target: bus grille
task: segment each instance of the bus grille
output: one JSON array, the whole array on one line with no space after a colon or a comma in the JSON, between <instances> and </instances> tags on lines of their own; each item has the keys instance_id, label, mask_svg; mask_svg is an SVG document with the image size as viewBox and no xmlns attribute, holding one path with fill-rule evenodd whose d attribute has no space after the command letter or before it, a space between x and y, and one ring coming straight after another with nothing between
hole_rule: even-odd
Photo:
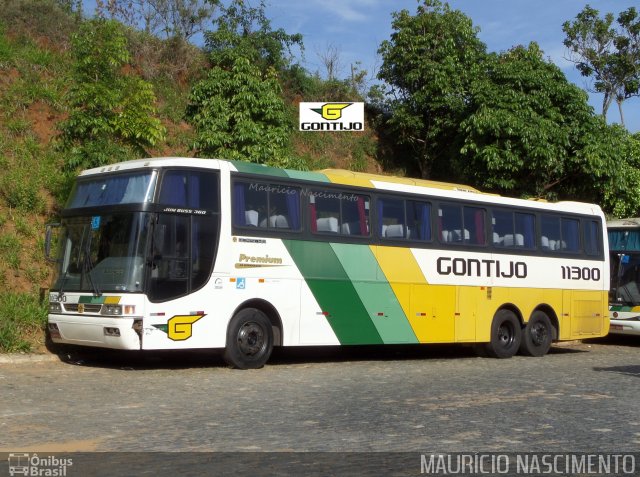
<instances>
[{"instance_id":1,"label":"bus grille","mask_svg":"<svg viewBox=\"0 0 640 477\"><path fill-rule=\"evenodd\" d=\"M100 304L80 304L84 307L82 313L100 313L102 305ZM69 312L79 312L79 304L73 304L64 304L65 310Z\"/></svg>"}]
</instances>

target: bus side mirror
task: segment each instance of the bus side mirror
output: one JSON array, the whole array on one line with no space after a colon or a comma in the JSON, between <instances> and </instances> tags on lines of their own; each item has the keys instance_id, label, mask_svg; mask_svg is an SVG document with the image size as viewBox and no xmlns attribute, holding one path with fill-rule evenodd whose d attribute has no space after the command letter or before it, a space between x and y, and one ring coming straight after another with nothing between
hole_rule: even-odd
<instances>
[{"instance_id":1,"label":"bus side mirror","mask_svg":"<svg viewBox=\"0 0 640 477\"><path fill-rule=\"evenodd\" d=\"M44 251L45 259L51 262L59 262L61 259L52 258L51 253L51 245L53 234L55 229L59 228L61 224L59 223L53 223L51 224L46 224Z\"/></svg>"}]
</instances>

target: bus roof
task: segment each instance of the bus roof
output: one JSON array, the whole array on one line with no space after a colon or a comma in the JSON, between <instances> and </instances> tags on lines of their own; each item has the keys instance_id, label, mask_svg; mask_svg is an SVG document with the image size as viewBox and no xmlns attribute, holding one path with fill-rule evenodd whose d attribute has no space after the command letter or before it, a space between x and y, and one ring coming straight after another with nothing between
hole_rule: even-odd
<instances>
[{"instance_id":1,"label":"bus roof","mask_svg":"<svg viewBox=\"0 0 640 477\"><path fill-rule=\"evenodd\" d=\"M640 218L625 218L621 219L613 219L607 221L607 228L611 229L622 228L640 228Z\"/></svg>"},{"instance_id":2,"label":"bus roof","mask_svg":"<svg viewBox=\"0 0 640 477\"><path fill-rule=\"evenodd\" d=\"M185 167L208 168L235 171L277 177L354 186L405 193L430 194L447 198L461 198L472 201L497 203L549 210L568 211L590 215L603 215L598 205L580 202L562 201L553 203L538 199L517 199L484 192L466 185L428 180L351 171L339 169L326 169L315 171L300 171L273 167L244 161L179 157L159 157L127 161L86 170L80 173L81 177L92 175L138 169L181 166ZM627 226L640 226L640 219L624 219L628 220L639 220L637 224Z\"/></svg>"}]
</instances>

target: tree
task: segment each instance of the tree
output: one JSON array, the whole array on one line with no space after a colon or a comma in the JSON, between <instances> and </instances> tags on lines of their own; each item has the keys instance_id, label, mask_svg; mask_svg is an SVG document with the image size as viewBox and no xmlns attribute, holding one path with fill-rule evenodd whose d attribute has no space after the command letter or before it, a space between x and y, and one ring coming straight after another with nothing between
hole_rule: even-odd
<instances>
[{"instance_id":1,"label":"tree","mask_svg":"<svg viewBox=\"0 0 640 477\"><path fill-rule=\"evenodd\" d=\"M622 105L626 99L640 94L640 16L633 6L619 14L617 20L618 28L613 26L614 15L610 13L605 14L604 18L600 18L598 11L587 5L576 17L574 22L564 22L563 27L566 37L563 44L569 49L571 59L584 77L594 77L592 92L603 93L602 115L606 118L609 107L613 101L617 102L622 126L624 126L624 119Z\"/></svg>"},{"instance_id":2,"label":"tree","mask_svg":"<svg viewBox=\"0 0 640 477\"><path fill-rule=\"evenodd\" d=\"M640 215L640 134L632 135L622 127L617 125L605 125L603 119L598 118L600 125L591 131L591 135L585 138L585 147L579 152L578 157L581 163L586 164L576 175L574 179L576 198L600 204L605 212L616 217L636 217Z\"/></svg>"},{"instance_id":3,"label":"tree","mask_svg":"<svg viewBox=\"0 0 640 477\"><path fill-rule=\"evenodd\" d=\"M383 42L378 51L384 61L377 77L389 85L386 107L390 115L385 127L390 129L399 144L408 147L411 152L413 164L424 179L440 173L434 165L447 163L459 121L464 117L468 102L470 84L485 54L486 47L479 39L470 19L462 13L437 0L425 0L423 5L419 5L415 16L404 10L393 14L391 39Z\"/></svg>"},{"instance_id":4,"label":"tree","mask_svg":"<svg viewBox=\"0 0 640 477\"><path fill-rule=\"evenodd\" d=\"M292 48L297 45L302 50L302 34L289 34L283 29L273 30L265 13L265 2L261 0L258 7L251 7L243 0L231 0L228 6L220 5L220 15L213 22L216 30L205 32L205 46L213 64L222 65L228 65L233 64L238 56L245 57L258 66L264 72L271 67L278 72L289 66L293 57Z\"/></svg>"},{"instance_id":5,"label":"tree","mask_svg":"<svg viewBox=\"0 0 640 477\"><path fill-rule=\"evenodd\" d=\"M454 162L461 176L483 188L510 195L551 199L580 200L599 203L609 212L637 211L640 200L640 174L637 169L640 158L633 150L630 135L618 126L607 126L588 104L585 92L569 82L557 66L543 58L543 53L534 42L527 47L519 46L505 53L489 55L484 65L485 74L478 76L472 87L471 114L461 123L460 132L463 144L461 156Z\"/></svg>"},{"instance_id":6,"label":"tree","mask_svg":"<svg viewBox=\"0 0 640 477\"><path fill-rule=\"evenodd\" d=\"M278 166L289 166L288 154L290 127L279 83L273 68L266 75L246 58L238 56L230 69L215 66L210 70L207 77L196 84L190 95L190 103L187 109L187 119L194 125L197 136L193 146L197 150L199 155L228 159L236 159Z\"/></svg>"},{"instance_id":7,"label":"tree","mask_svg":"<svg viewBox=\"0 0 640 477\"><path fill-rule=\"evenodd\" d=\"M202 31L204 23L211 18L218 4L218 0L96 0L96 10L100 15L114 18L135 29L142 28L146 33L160 35L167 39L179 38L185 41Z\"/></svg>"},{"instance_id":8,"label":"tree","mask_svg":"<svg viewBox=\"0 0 640 477\"><path fill-rule=\"evenodd\" d=\"M113 20L96 19L82 23L78 33L72 37L73 53L75 58L73 81L68 94L69 116L61 125L62 147L69 152L66 167L72 170L78 167L93 167L128 158L132 155L144 156L146 147L152 146L164 137L165 129L155 117L155 96L151 85L133 74L124 72L130 58L125 37L120 24Z\"/></svg>"},{"instance_id":9,"label":"tree","mask_svg":"<svg viewBox=\"0 0 640 477\"><path fill-rule=\"evenodd\" d=\"M257 7L249 7L243 0L233 0L229 5L221 8L221 15L214 21L215 31L205 33L206 47L213 65L206 78L198 82L192 89L186 117L194 125L196 132L194 147L200 155L243 160L280 166L292 166L289 156L289 139L293 123L287 111L277 73L290 64L290 56L286 56L292 46L301 42L300 35L289 35L281 29L273 31L265 15L263 2Z\"/></svg>"},{"instance_id":10,"label":"tree","mask_svg":"<svg viewBox=\"0 0 640 477\"><path fill-rule=\"evenodd\" d=\"M335 81L342 68L340 49L333 43L327 45L324 51L317 52L317 55L325 69L327 81Z\"/></svg>"}]
</instances>

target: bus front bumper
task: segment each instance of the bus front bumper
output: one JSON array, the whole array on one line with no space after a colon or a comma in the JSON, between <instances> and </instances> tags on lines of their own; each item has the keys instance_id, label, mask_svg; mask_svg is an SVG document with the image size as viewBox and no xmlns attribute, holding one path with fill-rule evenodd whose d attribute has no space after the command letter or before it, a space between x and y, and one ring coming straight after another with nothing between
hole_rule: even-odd
<instances>
[{"instance_id":1,"label":"bus front bumper","mask_svg":"<svg viewBox=\"0 0 640 477\"><path fill-rule=\"evenodd\" d=\"M134 328L135 318L108 318L97 316L80 316L49 314L48 321L48 328L52 341L56 343L95 347L128 350L141 350L141 338Z\"/></svg>"},{"instance_id":2,"label":"bus front bumper","mask_svg":"<svg viewBox=\"0 0 640 477\"><path fill-rule=\"evenodd\" d=\"M629 319L610 319L610 329L609 333L614 334L619 334L640 335L640 319L637 317Z\"/></svg>"}]
</instances>

